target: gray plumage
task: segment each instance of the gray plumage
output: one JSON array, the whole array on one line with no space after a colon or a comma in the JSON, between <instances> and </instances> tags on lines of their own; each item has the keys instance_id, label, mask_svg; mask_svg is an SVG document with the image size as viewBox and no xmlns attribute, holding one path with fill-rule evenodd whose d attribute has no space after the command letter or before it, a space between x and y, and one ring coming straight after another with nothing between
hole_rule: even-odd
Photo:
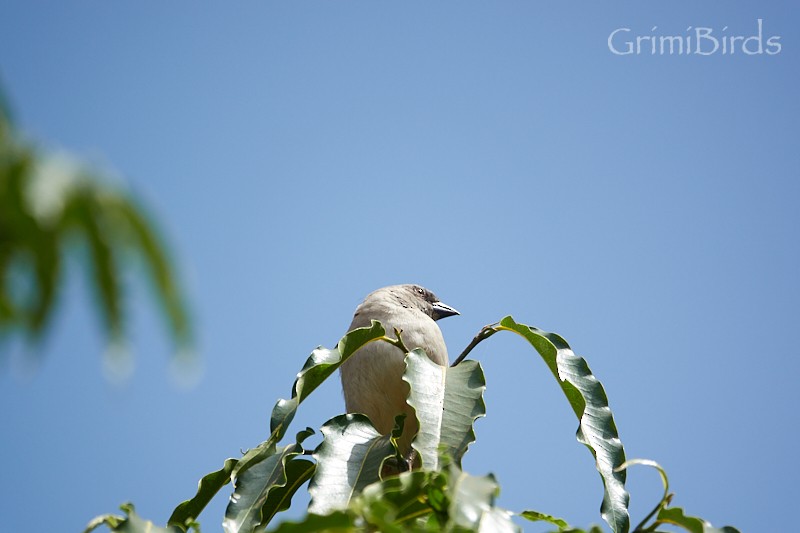
<instances>
[{"instance_id":1,"label":"gray plumage","mask_svg":"<svg viewBox=\"0 0 800 533\"><path fill-rule=\"evenodd\" d=\"M393 429L395 416L402 413L407 414L403 433L398 442L401 454L406 455L410 452L410 443L418 427L412 408L406 404L409 387L401 378L405 368L404 354L400 349L385 342L373 342L358 350L341 366L341 377L347 413L365 413L379 432L386 435ZM448 316L459 314L456 310L444 304L430 291L417 285L396 285L379 289L369 294L357 308L349 330L370 325L372 320L379 320L385 328L388 336L395 337L394 328L400 329L403 342L408 349L423 348L431 360L444 367L449 361L446 347L441 331L435 321Z\"/></svg>"}]
</instances>

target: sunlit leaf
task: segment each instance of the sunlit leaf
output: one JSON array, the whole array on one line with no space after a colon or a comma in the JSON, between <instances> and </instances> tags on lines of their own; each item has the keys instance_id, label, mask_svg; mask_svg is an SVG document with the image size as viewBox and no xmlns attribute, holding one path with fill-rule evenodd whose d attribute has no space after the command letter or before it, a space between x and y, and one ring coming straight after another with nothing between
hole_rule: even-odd
<instances>
[{"instance_id":1,"label":"sunlit leaf","mask_svg":"<svg viewBox=\"0 0 800 533\"><path fill-rule=\"evenodd\" d=\"M396 450L391 441L392 436L379 434L364 414L347 414L335 417L324 424L321 430L324 439L315 452L314 457L317 461L317 467L309 486L311 497L309 512L316 514L326 514L334 510L345 509L353 498L359 494L363 488L379 479L381 468L385 460L396 455Z\"/></svg>"},{"instance_id":2,"label":"sunlit leaf","mask_svg":"<svg viewBox=\"0 0 800 533\"><path fill-rule=\"evenodd\" d=\"M502 319L496 329L512 331L524 337L539 353L556 378L580 422L577 437L579 441L587 446L596 459L596 467L602 478L605 490L600 513L615 533L626 533L631 525L628 511L629 495L625 488L625 471L614 472L625 460L624 450L617 431L604 389L599 381L591 372L584 358L575 355L565 340L556 334L547 332L522 324L518 324L509 316Z\"/></svg>"},{"instance_id":3,"label":"sunlit leaf","mask_svg":"<svg viewBox=\"0 0 800 533\"><path fill-rule=\"evenodd\" d=\"M497 532L516 532L521 530L511 521L511 513L494 507L494 501L499 491L499 487L492 475L482 477L472 476L451 465L449 475L448 490L449 502L448 517L455 525L476 531Z\"/></svg>"},{"instance_id":4,"label":"sunlit leaf","mask_svg":"<svg viewBox=\"0 0 800 533\"><path fill-rule=\"evenodd\" d=\"M438 365L430 360L422 349L416 349L406 355L406 368L403 378L411 386L408 402L415 410L420 427L416 438L411 445L421 456L423 467L435 470L440 467L440 454L449 458L459 465L468 445L475 440L473 424L477 418L485 415L485 406L482 395L485 388L485 378L480 365L474 361L466 361L452 368Z\"/></svg>"}]
</instances>

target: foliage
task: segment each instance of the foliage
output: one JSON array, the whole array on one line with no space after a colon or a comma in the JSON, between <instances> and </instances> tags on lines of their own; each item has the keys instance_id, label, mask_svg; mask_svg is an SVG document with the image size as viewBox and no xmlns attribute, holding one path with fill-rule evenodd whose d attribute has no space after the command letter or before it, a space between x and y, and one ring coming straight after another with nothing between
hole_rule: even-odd
<instances>
[{"instance_id":1,"label":"foliage","mask_svg":"<svg viewBox=\"0 0 800 533\"><path fill-rule=\"evenodd\" d=\"M191 340L190 322L165 246L142 207L127 194L115 189L103 176L65 153L45 152L24 139L15 129L0 90L0 334L10 331L23 331L32 341L41 338L53 315L64 270L64 258L71 251L83 248L87 251L89 276L106 333L116 343L125 337L125 300L124 273L127 260L132 257L140 258L148 273L175 340L182 347L187 347Z\"/></svg>"},{"instance_id":2,"label":"foliage","mask_svg":"<svg viewBox=\"0 0 800 533\"><path fill-rule=\"evenodd\" d=\"M273 531L282 533L316 531L464 531L509 532L521 530L512 517L551 524L558 532L601 533L598 525L586 530L574 528L564 520L531 509L515 514L494 504L500 488L492 475L475 476L462 471L460 463L474 437L473 422L486 412L482 396L486 381L478 361L463 360L478 343L503 330L522 336L540 354L580 421L576 438L592 452L605 489L600 514L615 533L628 533L630 527L624 470L632 464L646 464L659 469L666 491L652 512L633 529L634 533L655 533L666 524L694 533L737 533L735 528L716 529L701 519L685 515L682 508L670 507L672 497L664 470L651 461L627 461L604 389L583 358L576 356L562 337L505 318L483 329L449 369L431 363L423 350L406 351L399 331L396 339L389 337L380 322L347 333L332 351L321 347L313 351L294 382L291 399L277 401L272 413L270 438L238 459L228 459L222 469L202 478L196 496L176 507L165 531L184 532L197 527L197 517L214 495L231 480L234 487L223 525L226 533L263 532L277 514L290 507L292 497L307 480L312 499L305 519L280 523ZM313 451L304 448L303 443L314 431L306 429L287 445L278 446L302 401L360 347L371 342L389 342L407 352L404 377L410 388L408 402L415 410L420 429L412 445L421 458L422 468L397 473L398 457L396 438L401 434L404 421L400 416L391 435L380 434L363 414L347 414L334 417L321 427L322 441ZM113 531L152 531L151 527L126 508L127 518L109 514L92 520L88 530L103 524Z\"/></svg>"}]
</instances>

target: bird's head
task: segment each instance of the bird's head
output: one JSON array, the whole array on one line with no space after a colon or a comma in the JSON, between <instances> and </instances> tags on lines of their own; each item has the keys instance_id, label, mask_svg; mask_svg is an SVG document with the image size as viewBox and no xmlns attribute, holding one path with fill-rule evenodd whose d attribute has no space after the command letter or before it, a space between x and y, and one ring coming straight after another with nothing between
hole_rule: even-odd
<instances>
[{"instance_id":1,"label":"bird's head","mask_svg":"<svg viewBox=\"0 0 800 533\"><path fill-rule=\"evenodd\" d=\"M436 295L431 291L419 285L413 284L403 284L384 288L386 289L397 299L399 303L406 307L412 307L418 309L428 315L434 320L438 320L446 317L460 314L456 309L440 301Z\"/></svg>"}]
</instances>

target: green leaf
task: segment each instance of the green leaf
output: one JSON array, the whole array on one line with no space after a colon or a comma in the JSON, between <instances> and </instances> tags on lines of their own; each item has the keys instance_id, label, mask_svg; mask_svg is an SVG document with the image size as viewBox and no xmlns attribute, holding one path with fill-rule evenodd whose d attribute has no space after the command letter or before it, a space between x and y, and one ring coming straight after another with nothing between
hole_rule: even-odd
<instances>
[{"instance_id":1,"label":"green leaf","mask_svg":"<svg viewBox=\"0 0 800 533\"><path fill-rule=\"evenodd\" d=\"M322 532L360 532L364 530L360 527L356 527L355 519L345 512L341 511L338 511L325 515L308 514L302 521L283 522L271 533L299 533Z\"/></svg>"},{"instance_id":2,"label":"green leaf","mask_svg":"<svg viewBox=\"0 0 800 533\"><path fill-rule=\"evenodd\" d=\"M385 530L390 526L414 521L420 517L430 514L432 510L426 501L420 497L425 491L431 477L431 472L418 470L403 473L369 485L365 487L359 499L359 507L369 523L381 530Z\"/></svg>"},{"instance_id":3,"label":"green leaf","mask_svg":"<svg viewBox=\"0 0 800 533\"><path fill-rule=\"evenodd\" d=\"M125 222L133 238L137 251L141 254L153 280L156 295L159 299L165 314L171 325L172 331L177 341L182 344L189 344L191 337L191 326L187 310L165 247L153 224L145 216L143 208L135 204L130 200L120 197L109 197L106 202L108 206L121 220Z\"/></svg>"},{"instance_id":4,"label":"green leaf","mask_svg":"<svg viewBox=\"0 0 800 533\"><path fill-rule=\"evenodd\" d=\"M317 465L309 460L293 458L292 460L287 461L285 466L286 482L283 486L277 486L272 488L269 492L267 499L262 508L262 524L268 524L277 513L284 511L290 508L292 497L303 484L310 479L314 473Z\"/></svg>"},{"instance_id":5,"label":"green leaf","mask_svg":"<svg viewBox=\"0 0 800 533\"><path fill-rule=\"evenodd\" d=\"M42 229L35 244L35 265L38 294L32 308L30 317L31 331L35 336L41 333L52 315L61 272L58 236L55 231Z\"/></svg>"},{"instance_id":6,"label":"green leaf","mask_svg":"<svg viewBox=\"0 0 800 533\"><path fill-rule=\"evenodd\" d=\"M661 509L656 518L656 524L666 523L682 527L692 533L739 533L737 529L730 526L726 526L722 528L714 528L711 524L700 518L685 515L683 509L678 507L667 508Z\"/></svg>"},{"instance_id":7,"label":"green leaf","mask_svg":"<svg viewBox=\"0 0 800 533\"><path fill-rule=\"evenodd\" d=\"M201 479L198 484L198 490L195 496L191 499L183 502L175 508L168 521L168 525L177 527L186 532L186 524L195 520L220 489L231 481L231 475L238 461L237 459L229 458L224 463L223 467L219 470L208 474Z\"/></svg>"},{"instance_id":8,"label":"green leaf","mask_svg":"<svg viewBox=\"0 0 800 533\"><path fill-rule=\"evenodd\" d=\"M454 465L450 465L449 470L448 492L449 504L448 509L449 521L458 526L474 531L499 532L517 532L521 529L512 522L510 512L494 507L494 500L499 492L499 487L492 475L478 477L467 474Z\"/></svg>"},{"instance_id":9,"label":"green leaf","mask_svg":"<svg viewBox=\"0 0 800 533\"><path fill-rule=\"evenodd\" d=\"M460 466L461 460L469 445L475 438L473 423L477 418L485 415L485 406L482 395L485 388L485 377L479 364L475 361L466 361L455 367L443 367L431 361L422 349L417 348L406 355L406 369L402 378L411 386L407 402L415 409L420 428L412 446L419 453L424 468L435 470L440 468L440 457L448 457Z\"/></svg>"},{"instance_id":10,"label":"green leaf","mask_svg":"<svg viewBox=\"0 0 800 533\"><path fill-rule=\"evenodd\" d=\"M121 294L121 275L114 246L118 244L104 218L102 210L95 197L94 191L88 187L82 187L79 193L75 193L66 210L69 214L69 218L84 232L89 245L92 264L92 279L101 309L101 316L106 322L106 327L112 337L119 339L123 334L123 324Z\"/></svg>"},{"instance_id":11,"label":"green leaf","mask_svg":"<svg viewBox=\"0 0 800 533\"><path fill-rule=\"evenodd\" d=\"M308 429L297 434L296 442L279 449L273 449L273 453L248 469L237 478L235 482L236 487L227 507L223 528L228 533L250 532L265 522L262 513L262 509L267 500L269 492L274 488L285 487L287 482L286 463L290 458L303 452L302 441L312 434L312 430Z\"/></svg>"},{"instance_id":12,"label":"green leaf","mask_svg":"<svg viewBox=\"0 0 800 533\"><path fill-rule=\"evenodd\" d=\"M293 418L300 403L326 379L361 346L385 336L385 330L379 322L373 320L371 326L354 330L346 334L332 351L321 347L314 350L297 376L292 388L292 397L288 399L282 399L277 402L272 413L270 426L271 434L270 441L279 442L287 430L289 424ZM250 458L246 455L243 459L243 464Z\"/></svg>"},{"instance_id":13,"label":"green leaf","mask_svg":"<svg viewBox=\"0 0 800 533\"><path fill-rule=\"evenodd\" d=\"M345 509L353 498L361 492L363 488L379 479L381 467L386 459L395 456L396 452L391 435L382 435L374 428L367 417L362 414L348 414L335 417L325 423L321 429L324 438L314 454L317 464L317 468L310 482L309 491L311 498L308 511L315 514L326 514L334 510Z\"/></svg>"},{"instance_id":14,"label":"green leaf","mask_svg":"<svg viewBox=\"0 0 800 533\"><path fill-rule=\"evenodd\" d=\"M625 462L624 450L602 385L591 372L584 358L575 355L565 340L556 334L546 332L530 326L516 323L511 316L506 316L495 329L512 331L522 336L536 349L556 378L580 422L577 437L578 441L586 445L595 457L597 469L603 481L605 490L600 514L615 533L627 533L630 527L630 519L628 511L629 495L625 488L625 471L614 472L616 468Z\"/></svg>"},{"instance_id":15,"label":"green leaf","mask_svg":"<svg viewBox=\"0 0 800 533\"><path fill-rule=\"evenodd\" d=\"M128 516L124 517L113 515L105 515L97 517L90 522L83 533L88 533L100 526L105 525L112 531L116 533L181 533L181 529L173 526L163 527L155 526L151 521L147 521L139 517L134 511L133 505L128 503L121 506L121 508Z\"/></svg>"},{"instance_id":16,"label":"green leaf","mask_svg":"<svg viewBox=\"0 0 800 533\"><path fill-rule=\"evenodd\" d=\"M185 343L189 338L190 323L165 247L158 238L151 220L140 206L128 195L117 190L72 157L40 151L18 132L10 120L10 111L0 93L0 329L10 326L22 330L34 340L40 339L53 314L62 278L61 268L62 256L77 244L86 243L89 254L88 269L90 284L96 296L96 306L108 336L115 342L121 341L124 333L124 251L138 252L151 274L155 288L175 336ZM28 260L33 288L22 300L15 299L6 282L11 262Z\"/></svg>"},{"instance_id":17,"label":"green leaf","mask_svg":"<svg viewBox=\"0 0 800 533\"><path fill-rule=\"evenodd\" d=\"M569 528L569 524L565 520L558 518L537 511L529 510L525 510L519 515L528 520L533 521L544 521L553 524L557 526L561 529Z\"/></svg>"}]
</instances>

